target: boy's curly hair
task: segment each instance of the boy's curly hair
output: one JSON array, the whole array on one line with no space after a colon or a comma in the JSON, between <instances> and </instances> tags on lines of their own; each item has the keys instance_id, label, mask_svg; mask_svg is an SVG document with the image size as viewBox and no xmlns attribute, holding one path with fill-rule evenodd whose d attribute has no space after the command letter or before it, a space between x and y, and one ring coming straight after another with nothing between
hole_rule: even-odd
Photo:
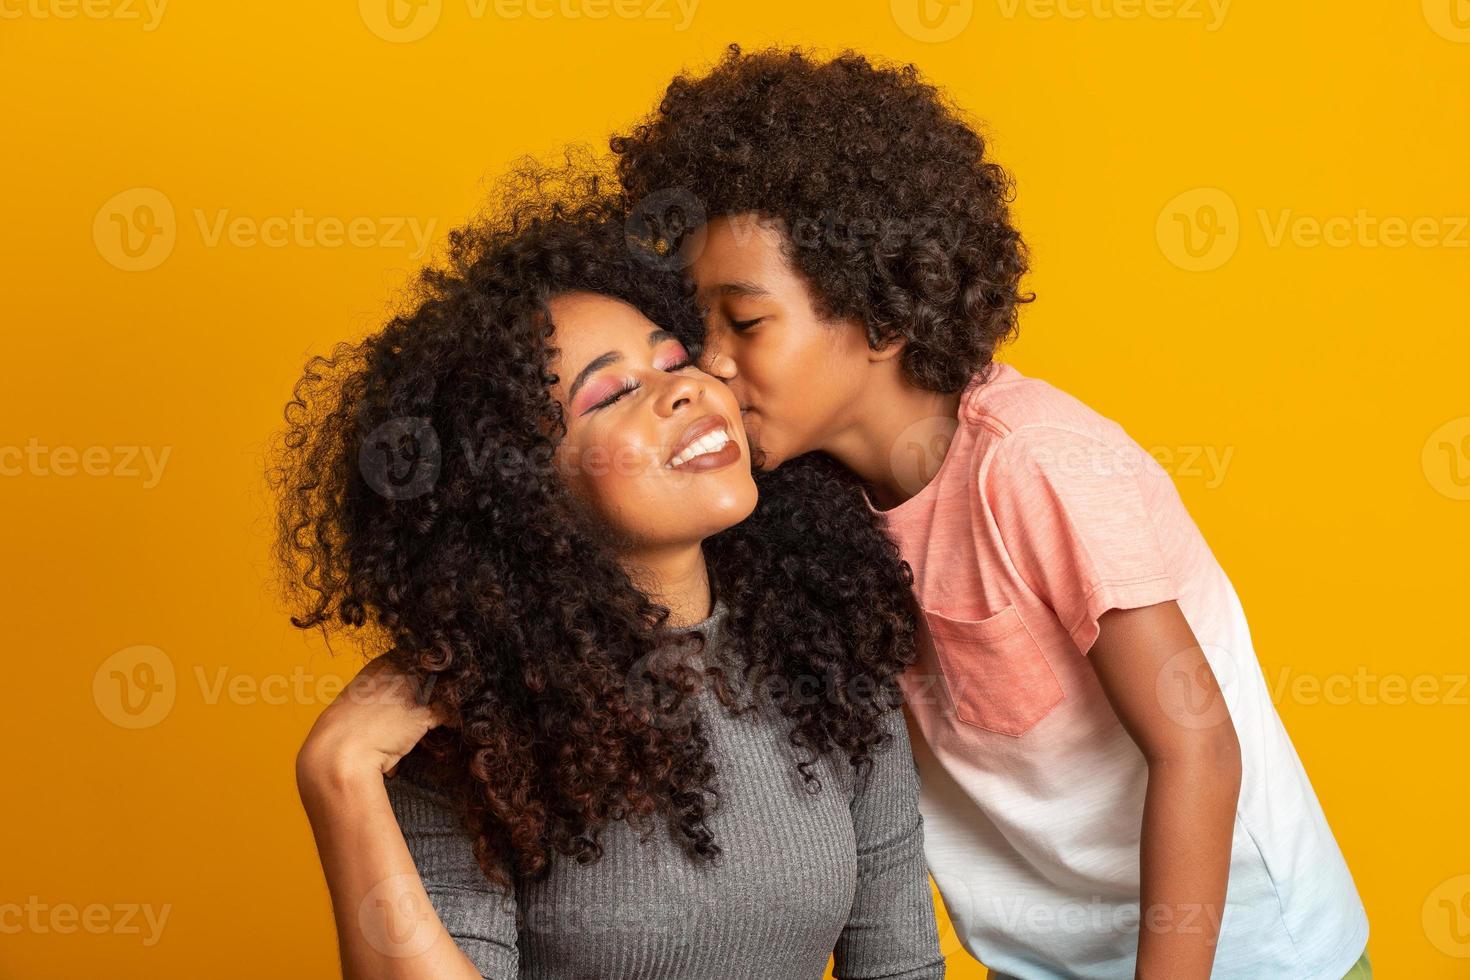
<instances>
[{"instance_id":1,"label":"boy's curly hair","mask_svg":"<svg viewBox=\"0 0 1470 980\"><path fill-rule=\"evenodd\" d=\"M947 393L958 391L1017 330L1017 306L1034 298L1018 290L1027 266L1027 250L1009 215L1013 183L1003 168L985 157L985 142L936 88L924 82L914 66L880 67L851 51L824 62L798 49L770 49L745 54L733 43L716 68L701 77L680 76L670 83L656 111L626 134L612 137L620 179L632 205L687 194L707 218L751 214L781 220L794 266L808 279L822 315L854 318L866 326L871 347L907 340L902 366L917 387Z\"/></svg>"},{"instance_id":2,"label":"boy's curly hair","mask_svg":"<svg viewBox=\"0 0 1470 980\"><path fill-rule=\"evenodd\" d=\"M499 883L542 876L557 853L586 863L601 855L600 832L609 821L626 820L649 833L657 816L695 860L720 854L708 821L718 799L709 746L699 719L680 710L698 677L676 650L699 645L700 634L666 629L669 610L638 589L549 462L565 430L562 408L551 393L554 331L546 304L560 293L589 291L625 300L664 328L690 333L698 317L680 282L635 247L621 212L591 178L527 166L486 218L451 233L447 261L422 271L412 303L375 333L309 361L291 399L270 476L280 500L275 543L298 628L345 631L388 655L445 709L450 724L431 733L412 757L458 802L485 874ZM757 478L760 502L748 520L704 542L713 586L726 607L727 643L751 676L817 680L825 696L809 698L798 683L774 697L808 788L821 788L813 763L828 752L862 770L889 737L882 716L900 702L894 679L913 659L912 573L866 509L856 482L833 462L814 457Z\"/></svg>"}]
</instances>

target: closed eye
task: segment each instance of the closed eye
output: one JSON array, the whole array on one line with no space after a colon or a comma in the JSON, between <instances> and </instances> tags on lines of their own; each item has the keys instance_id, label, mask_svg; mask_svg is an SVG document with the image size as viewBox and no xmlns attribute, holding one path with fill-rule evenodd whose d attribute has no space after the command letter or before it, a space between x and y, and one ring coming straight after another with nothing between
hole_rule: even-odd
<instances>
[{"instance_id":1,"label":"closed eye","mask_svg":"<svg viewBox=\"0 0 1470 980\"><path fill-rule=\"evenodd\" d=\"M754 326L763 320L764 316L741 321L731 321L731 328L737 332L742 332Z\"/></svg>"},{"instance_id":2,"label":"closed eye","mask_svg":"<svg viewBox=\"0 0 1470 980\"><path fill-rule=\"evenodd\" d=\"M629 394L641 388L641 384L633 381L624 385L607 397L590 407L587 412L595 411L610 406ZM686 357L685 359L664 369L669 372L678 371L695 366L694 361Z\"/></svg>"},{"instance_id":3,"label":"closed eye","mask_svg":"<svg viewBox=\"0 0 1470 980\"><path fill-rule=\"evenodd\" d=\"M606 398L590 407L584 414L607 407L615 403L628 394L639 389L641 385L635 382L623 386Z\"/></svg>"}]
</instances>

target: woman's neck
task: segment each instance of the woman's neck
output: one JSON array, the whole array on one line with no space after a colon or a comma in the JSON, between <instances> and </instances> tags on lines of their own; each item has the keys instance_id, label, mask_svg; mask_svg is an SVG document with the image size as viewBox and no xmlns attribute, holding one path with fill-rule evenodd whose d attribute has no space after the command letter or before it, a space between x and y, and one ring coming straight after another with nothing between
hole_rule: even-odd
<instances>
[{"instance_id":1,"label":"woman's neck","mask_svg":"<svg viewBox=\"0 0 1470 980\"><path fill-rule=\"evenodd\" d=\"M667 607L670 611L667 627L686 627L701 622L712 613L712 592L702 543L642 552L625 562L630 578L651 600Z\"/></svg>"}]
</instances>

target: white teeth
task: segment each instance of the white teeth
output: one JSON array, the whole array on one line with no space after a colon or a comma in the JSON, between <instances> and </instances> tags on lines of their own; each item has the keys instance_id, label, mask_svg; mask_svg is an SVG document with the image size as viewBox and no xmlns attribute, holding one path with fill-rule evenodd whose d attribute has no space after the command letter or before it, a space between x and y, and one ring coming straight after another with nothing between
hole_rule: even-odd
<instances>
[{"instance_id":1,"label":"white teeth","mask_svg":"<svg viewBox=\"0 0 1470 980\"><path fill-rule=\"evenodd\" d=\"M698 456L719 451L731 440L727 431L721 429L709 433L697 439L670 461L668 465L672 469Z\"/></svg>"}]
</instances>

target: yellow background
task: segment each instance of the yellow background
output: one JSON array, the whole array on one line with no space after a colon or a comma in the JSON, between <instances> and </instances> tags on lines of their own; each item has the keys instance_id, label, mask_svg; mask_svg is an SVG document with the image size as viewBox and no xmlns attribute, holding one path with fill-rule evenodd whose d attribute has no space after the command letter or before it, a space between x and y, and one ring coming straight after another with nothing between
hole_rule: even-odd
<instances>
[{"instance_id":1,"label":"yellow background","mask_svg":"<svg viewBox=\"0 0 1470 980\"><path fill-rule=\"evenodd\" d=\"M1019 185L1018 219L1035 252L1034 303L1009 358L1119 420L1166 464L1245 601L1266 675L1367 903L1379 976L1419 980L1470 975L1466 610L1470 524L1468 338L1470 10L1464 1L1229 3L1222 18L1202 0L931 1L923 19L913 0L831 3L700 0L687 18L671 0L400 3L396 28L384 0L234 4L174 0L157 19L137 0L0 0L0 74L5 96L0 262L5 271L0 450L34 447L41 462L3 455L5 678L0 694L10 765L0 844L0 977L328 977L336 965L328 902L290 774L293 752L353 656L332 657L288 626L269 587L262 453L307 352L369 328L420 260L393 221L431 223L438 242L513 157L575 140L596 143L646 110L677 68L707 64L725 41L803 43L913 61L980 119ZM295 214L362 222L356 246L319 227L260 242ZM53 916L19 930L5 908L29 904L94 910L91 929ZM144 681L153 667L153 717L127 714L113 675ZM124 926L126 905L170 910L157 942ZM953 978L983 976L946 932ZM140 448L168 456L159 479L149 480ZM120 220L146 248L123 251Z\"/></svg>"}]
</instances>

